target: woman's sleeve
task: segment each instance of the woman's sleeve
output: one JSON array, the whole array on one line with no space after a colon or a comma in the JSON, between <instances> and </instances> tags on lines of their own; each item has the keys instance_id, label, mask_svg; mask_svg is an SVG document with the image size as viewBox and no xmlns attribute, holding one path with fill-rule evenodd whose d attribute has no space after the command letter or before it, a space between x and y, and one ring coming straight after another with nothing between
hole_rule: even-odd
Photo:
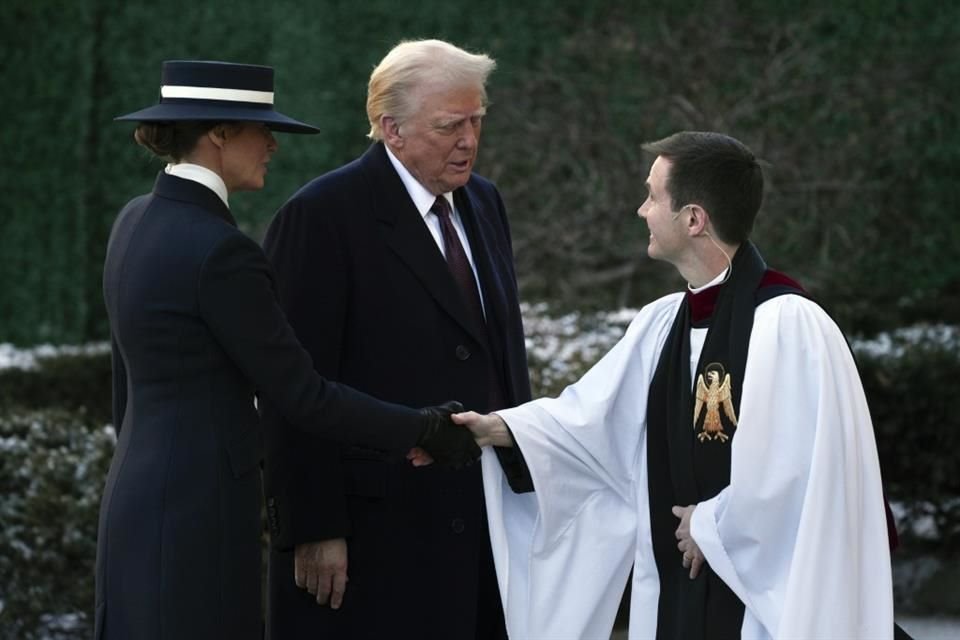
<instances>
[{"instance_id":1,"label":"woman's sleeve","mask_svg":"<svg viewBox=\"0 0 960 640\"><path fill-rule=\"evenodd\" d=\"M274 290L272 272L260 247L247 237L237 233L222 240L207 257L201 270L198 295L201 314L221 346L262 396L266 396L297 427L342 443L363 445L386 450L406 450L414 446L422 429L421 418L416 410L399 405L383 402L346 386L327 381L315 371L310 357L297 340L280 307Z\"/></svg>"}]
</instances>

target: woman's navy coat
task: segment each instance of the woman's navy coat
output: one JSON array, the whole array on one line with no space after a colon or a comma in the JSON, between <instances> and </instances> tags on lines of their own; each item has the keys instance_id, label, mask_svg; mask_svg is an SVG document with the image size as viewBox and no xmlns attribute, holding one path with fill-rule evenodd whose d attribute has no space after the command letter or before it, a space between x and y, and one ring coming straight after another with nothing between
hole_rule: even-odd
<instances>
[{"instance_id":1,"label":"woman's navy coat","mask_svg":"<svg viewBox=\"0 0 960 640\"><path fill-rule=\"evenodd\" d=\"M111 234L104 271L104 292L112 331L114 372L114 419L120 434L101 503L96 572L96 639L261 639L261 435L253 392L269 398L298 426L350 443L404 451L415 444L421 427L416 410L378 403L354 390L323 381L294 337L275 299L272 274L259 246L239 231L225 204L205 185L160 173L153 192L133 200L121 211Z\"/></svg>"}]
</instances>

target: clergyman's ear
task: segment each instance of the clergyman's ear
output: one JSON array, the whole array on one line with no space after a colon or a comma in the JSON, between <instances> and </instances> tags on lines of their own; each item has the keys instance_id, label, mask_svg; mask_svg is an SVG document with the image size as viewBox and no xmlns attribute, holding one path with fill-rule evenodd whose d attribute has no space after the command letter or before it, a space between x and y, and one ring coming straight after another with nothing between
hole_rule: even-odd
<instances>
[{"instance_id":1,"label":"clergyman's ear","mask_svg":"<svg viewBox=\"0 0 960 640\"><path fill-rule=\"evenodd\" d=\"M710 224L710 217L706 210L699 204L689 204L690 217L688 221L688 228L692 235L697 235L709 230Z\"/></svg>"}]
</instances>

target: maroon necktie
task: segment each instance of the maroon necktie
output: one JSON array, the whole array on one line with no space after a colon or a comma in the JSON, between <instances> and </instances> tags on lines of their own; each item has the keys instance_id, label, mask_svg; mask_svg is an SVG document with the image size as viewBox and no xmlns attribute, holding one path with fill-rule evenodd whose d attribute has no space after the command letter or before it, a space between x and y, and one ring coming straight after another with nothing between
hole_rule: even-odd
<instances>
[{"instance_id":1,"label":"maroon necktie","mask_svg":"<svg viewBox=\"0 0 960 640\"><path fill-rule=\"evenodd\" d=\"M440 195L430 209L440 220L446 260L451 273L460 291L465 304L480 331L485 333L486 324L477 283L456 230L452 224L450 208L446 199ZM496 373L492 358L487 358L488 394L488 412L505 406L501 389L500 378Z\"/></svg>"},{"instance_id":2,"label":"maroon necktie","mask_svg":"<svg viewBox=\"0 0 960 640\"><path fill-rule=\"evenodd\" d=\"M457 284L467 308L477 323L478 329L484 329L485 323L481 300L474 274L454 226L452 222L450 208L446 198L439 196L430 210L439 218L441 226L447 264L453 277Z\"/></svg>"}]
</instances>

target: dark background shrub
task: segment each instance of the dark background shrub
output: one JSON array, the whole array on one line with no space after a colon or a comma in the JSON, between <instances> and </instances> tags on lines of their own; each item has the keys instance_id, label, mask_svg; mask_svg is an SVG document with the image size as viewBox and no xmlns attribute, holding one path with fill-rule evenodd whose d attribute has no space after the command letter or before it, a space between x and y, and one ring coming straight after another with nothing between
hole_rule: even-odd
<instances>
[{"instance_id":1,"label":"dark background shrub","mask_svg":"<svg viewBox=\"0 0 960 640\"><path fill-rule=\"evenodd\" d=\"M638 145L680 129L719 129L742 139L770 164L767 196L755 236L770 265L790 273L831 308L844 330L865 334L922 320L960 321L960 221L955 213L960 202L960 109L960 4L937 0L793 3L729 0L674 2L584 2L580 0L491 0L471 9L439 0L340 2L229 0L151 2L108 0L13 0L0 15L0 56L9 92L0 103L0 142L7 151L0 179L4 202L0 217L0 340L24 344L108 339L99 274L110 225L122 203L149 189L160 166L132 142L132 125L112 122L112 118L156 101L161 60L186 57L266 63L276 66L278 107L322 127L319 136L284 136L265 189L230 199L244 228L258 238L276 209L302 183L355 157L366 148L365 87L371 67L401 38L442 37L497 58L478 170L499 182L512 220L522 297L567 309L636 307L679 284L672 269L645 258L646 228L636 217L648 164Z\"/></svg>"},{"instance_id":2,"label":"dark background shrub","mask_svg":"<svg viewBox=\"0 0 960 640\"><path fill-rule=\"evenodd\" d=\"M93 608L94 596L93 570L95 554L98 505L114 443L113 430L102 423L87 421L83 415L58 409L20 413L0 413L0 537L0 603L0 639L27 639L61 633L66 637L89 636L88 617Z\"/></svg>"},{"instance_id":3,"label":"dark background shrub","mask_svg":"<svg viewBox=\"0 0 960 640\"><path fill-rule=\"evenodd\" d=\"M909 542L947 550L960 551L960 415L955 405L960 373L960 347L928 336L917 340L896 337L891 343L892 351L881 355L860 354L859 361L863 383L869 399L885 481L889 495L907 508L905 522L917 522L929 517L935 529L936 536L923 536ZM904 527L904 534L909 538L912 531Z\"/></svg>"},{"instance_id":4,"label":"dark background shrub","mask_svg":"<svg viewBox=\"0 0 960 640\"><path fill-rule=\"evenodd\" d=\"M88 422L95 424L112 423L111 392L111 356L107 353L87 355L66 355L38 358L36 368L25 370L14 368L0 370L0 415L17 412L56 408L84 418Z\"/></svg>"}]
</instances>

